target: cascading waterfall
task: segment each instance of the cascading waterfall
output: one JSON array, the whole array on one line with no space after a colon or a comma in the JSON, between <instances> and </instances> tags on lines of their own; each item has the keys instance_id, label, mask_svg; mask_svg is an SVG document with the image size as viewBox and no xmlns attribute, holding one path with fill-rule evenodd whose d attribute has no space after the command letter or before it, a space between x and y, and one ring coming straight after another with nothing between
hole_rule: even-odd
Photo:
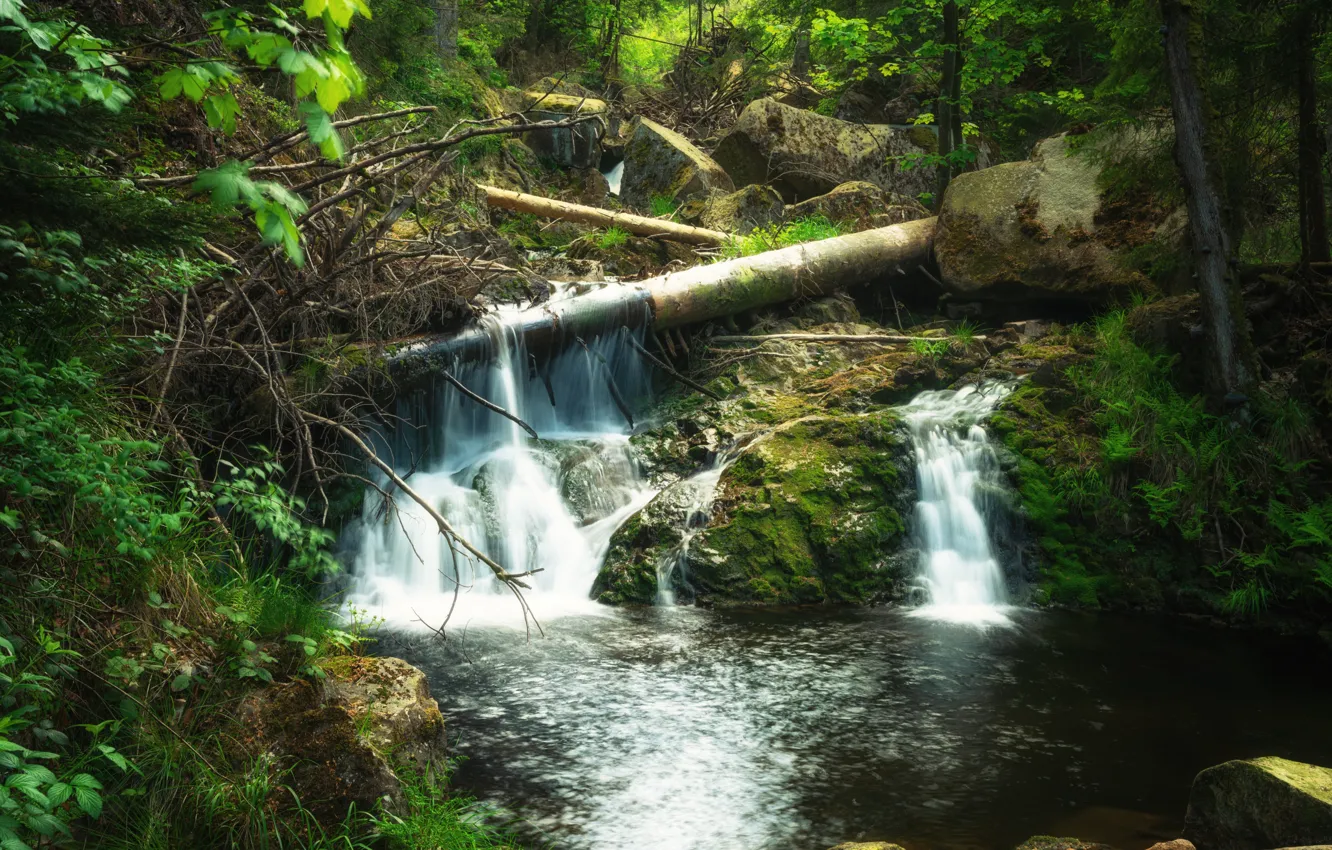
<instances>
[{"instance_id":1,"label":"cascading waterfall","mask_svg":"<svg viewBox=\"0 0 1332 850\"><path fill-rule=\"evenodd\" d=\"M596 610L587 595L616 527L652 497L630 448L623 406L643 402L650 394L651 374L621 328L589 339L573 338L543 363L528 354L518 336L502 317L487 319L491 355L449 364L449 371L470 390L524 420L541 435L535 441L515 423L479 405L441 380L401 401L396 412L401 424L377 434L377 449L467 539L512 573L534 571L526 597L537 617ZM453 551L424 510L399 494L391 510L377 491L369 488L361 516L349 537L352 580L345 602L400 628L480 621L523 622L518 604L485 567L460 551ZM388 490L387 481L381 477L375 484Z\"/></svg>"},{"instance_id":2,"label":"cascading waterfall","mask_svg":"<svg viewBox=\"0 0 1332 850\"><path fill-rule=\"evenodd\" d=\"M921 582L929 602L912 612L917 616L951 622L981 625L1008 624L1004 576L994 553L987 517L987 489L998 486L998 463L981 422L1011 389L1004 384L991 384L984 387L969 386L955 391L923 392L902 409L915 450L919 499L916 508L916 531L921 547Z\"/></svg>"}]
</instances>

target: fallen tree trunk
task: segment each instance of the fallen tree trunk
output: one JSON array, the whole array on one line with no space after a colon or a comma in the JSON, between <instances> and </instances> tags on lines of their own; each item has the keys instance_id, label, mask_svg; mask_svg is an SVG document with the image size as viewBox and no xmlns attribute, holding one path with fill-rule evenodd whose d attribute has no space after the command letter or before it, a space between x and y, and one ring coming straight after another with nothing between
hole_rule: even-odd
<instances>
[{"instance_id":1,"label":"fallen tree trunk","mask_svg":"<svg viewBox=\"0 0 1332 850\"><path fill-rule=\"evenodd\" d=\"M609 284L582 295L534 306L504 319L505 335L498 333L498 325L479 326L452 337L429 339L405 347L391 358L402 379L417 371L432 371L432 361L448 362L494 356L503 339L518 337L531 355L542 357L583 338L622 328L636 328L646 325L666 329L719 318L801 297L816 297L841 289L893 278L931 260L935 219L931 218L790 247L745 258L701 266L631 284Z\"/></svg>"},{"instance_id":2,"label":"fallen tree trunk","mask_svg":"<svg viewBox=\"0 0 1332 850\"><path fill-rule=\"evenodd\" d=\"M540 217L571 221L608 228L616 227L639 236L657 237L689 244L717 246L724 245L732 236L718 231L684 225L669 221L570 203L484 185L478 185L485 192L489 206L532 214Z\"/></svg>"},{"instance_id":3,"label":"fallen tree trunk","mask_svg":"<svg viewBox=\"0 0 1332 850\"><path fill-rule=\"evenodd\" d=\"M710 343L761 343L769 341L792 341L806 343L860 343L883 344L907 344L917 341L936 342L940 341L951 342L960 340L955 336L940 336L932 337L876 334L824 334L802 333L775 333L758 335L729 335L713 336L706 339ZM969 337L968 341L985 342L988 338L983 335Z\"/></svg>"},{"instance_id":4,"label":"fallen tree trunk","mask_svg":"<svg viewBox=\"0 0 1332 850\"><path fill-rule=\"evenodd\" d=\"M668 328L717 318L802 297L816 297L841 289L861 285L931 262L936 218L930 218L799 245L725 262L699 266L639 283L649 294L656 328Z\"/></svg>"}]
</instances>

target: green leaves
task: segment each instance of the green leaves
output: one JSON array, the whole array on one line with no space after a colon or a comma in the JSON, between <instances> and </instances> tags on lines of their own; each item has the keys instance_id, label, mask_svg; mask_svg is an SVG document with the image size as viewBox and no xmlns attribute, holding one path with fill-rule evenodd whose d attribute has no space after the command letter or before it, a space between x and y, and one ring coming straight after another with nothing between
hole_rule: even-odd
<instances>
[{"instance_id":1,"label":"green leaves","mask_svg":"<svg viewBox=\"0 0 1332 850\"><path fill-rule=\"evenodd\" d=\"M363 0L304 0L303 6L307 17L314 19L326 15L338 28L345 29L350 26L353 16L358 12L366 18L371 18L371 11L369 5Z\"/></svg>"},{"instance_id":2,"label":"green leaves","mask_svg":"<svg viewBox=\"0 0 1332 850\"><path fill-rule=\"evenodd\" d=\"M232 162L216 168L201 172L193 187L195 192L208 192L214 204L220 207L233 207L242 203L254 213L254 221L267 245L282 245L287 255L296 266L303 266L304 259L300 244L300 234L294 219L307 210L305 202L278 183L250 180L248 163Z\"/></svg>"}]
</instances>

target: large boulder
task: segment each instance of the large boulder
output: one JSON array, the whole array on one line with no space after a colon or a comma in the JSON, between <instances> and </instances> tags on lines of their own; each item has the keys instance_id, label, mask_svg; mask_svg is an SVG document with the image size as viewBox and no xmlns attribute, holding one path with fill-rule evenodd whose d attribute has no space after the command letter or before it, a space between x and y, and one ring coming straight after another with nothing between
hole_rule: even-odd
<instances>
[{"instance_id":1,"label":"large boulder","mask_svg":"<svg viewBox=\"0 0 1332 850\"><path fill-rule=\"evenodd\" d=\"M1267 757L1249 760L1235 760L1203 771L1195 778L1190 793L1184 836L1200 850L1269 850L1275 848L1332 843L1332 770L1275 757Z\"/></svg>"},{"instance_id":2,"label":"large boulder","mask_svg":"<svg viewBox=\"0 0 1332 850\"><path fill-rule=\"evenodd\" d=\"M673 558L678 569L664 570L677 596L707 605L744 606L822 603L864 604L902 596L914 569L914 559L903 547L913 492L907 443L894 414L885 410L872 413L801 417L784 423L749 445L721 474L712 503L683 486L666 489L642 514L626 523L613 537L610 554L594 589L604 602L649 604L657 595L659 567ZM696 529L681 552L686 528Z\"/></svg>"},{"instance_id":3,"label":"large boulder","mask_svg":"<svg viewBox=\"0 0 1332 850\"><path fill-rule=\"evenodd\" d=\"M530 121L561 121L574 116L594 116L594 119L573 127L536 130L526 133L523 140L534 152L563 167L582 168L594 168L598 166L601 154L600 139L606 127L608 108L604 101L586 96L542 90L531 90L524 93L524 113Z\"/></svg>"},{"instance_id":4,"label":"large boulder","mask_svg":"<svg viewBox=\"0 0 1332 850\"><path fill-rule=\"evenodd\" d=\"M291 786L305 808L322 824L333 826L343 821L351 809L370 813L382 802L392 808L401 803L402 785L394 769L406 765L419 775L443 767L446 750L444 721L437 705L430 696L423 672L398 658L341 658L326 663L327 678L320 682L302 679L257 690L246 698L240 709L242 758L267 760L285 774L283 783ZM275 793L272 806L288 805L287 795Z\"/></svg>"},{"instance_id":5,"label":"large boulder","mask_svg":"<svg viewBox=\"0 0 1332 850\"><path fill-rule=\"evenodd\" d=\"M1039 301L1097 307L1128 299L1133 292L1152 288L1149 279L1131 267L1129 252L1147 240L1177 242L1181 233L1178 216L1162 217L1154 211L1159 220L1145 222L1145 234L1127 242L1121 236L1120 221L1112 226L1101 213L1105 201L1099 184L1102 168L1091 154L1071 150L1068 136L1061 135L1038 143L1029 161L1002 164L956 177L945 193L935 237L935 251L945 286L964 298L986 302Z\"/></svg>"},{"instance_id":6,"label":"large boulder","mask_svg":"<svg viewBox=\"0 0 1332 850\"><path fill-rule=\"evenodd\" d=\"M640 118L624 151L624 164L620 196L625 205L648 210L654 197L664 197L678 203L713 189L729 192L735 189L732 181L718 163L680 134L646 118Z\"/></svg>"},{"instance_id":7,"label":"large boulder","mask_svg":"<svg viewBox=\"0 0 1332 850\"><path fill-rule=\"evenodd\" d=\"M737 185L771 183L789 204L827 193L845 181L860 180L871 182L888 191L913 197L930 190L934 179L927 168L904 168L898 157L929 153L936 141L928 128L897 128L886 125L853 124L786 105L767 97L748 104L729 133L718 144L713 155Z\"/></svg>"}]
</instances>

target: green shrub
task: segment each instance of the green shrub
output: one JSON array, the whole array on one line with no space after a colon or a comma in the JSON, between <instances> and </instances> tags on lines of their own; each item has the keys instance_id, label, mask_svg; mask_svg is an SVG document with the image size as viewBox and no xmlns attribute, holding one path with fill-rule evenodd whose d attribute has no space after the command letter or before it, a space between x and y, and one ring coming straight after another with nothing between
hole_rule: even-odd
<instances>
[{"instance_id":1,"label":"green shrub","mask_svg":"<svg viewBox=\"0 0 1332 850\"><path fill-rule=\"evenodd\" d=\"M604 231L597 239L597 246L604 251L608 251L626 245L629 239L629 233L621 228L613 226Z\"/></svg>"},{"instance_id":2,"label":"green shrub","mask_svg":"<svg viewBox=\"0 0 1332 850\"><path fill-rule=\"evenodd\" d=\"M842 235L842 228L821 215L796 219L784 224L775 224L753 230L749 235L734 238L723 248L723 255L728 258L743 257L787 247L802 243L836 237Z\"/></svg>"}]
</instances>

